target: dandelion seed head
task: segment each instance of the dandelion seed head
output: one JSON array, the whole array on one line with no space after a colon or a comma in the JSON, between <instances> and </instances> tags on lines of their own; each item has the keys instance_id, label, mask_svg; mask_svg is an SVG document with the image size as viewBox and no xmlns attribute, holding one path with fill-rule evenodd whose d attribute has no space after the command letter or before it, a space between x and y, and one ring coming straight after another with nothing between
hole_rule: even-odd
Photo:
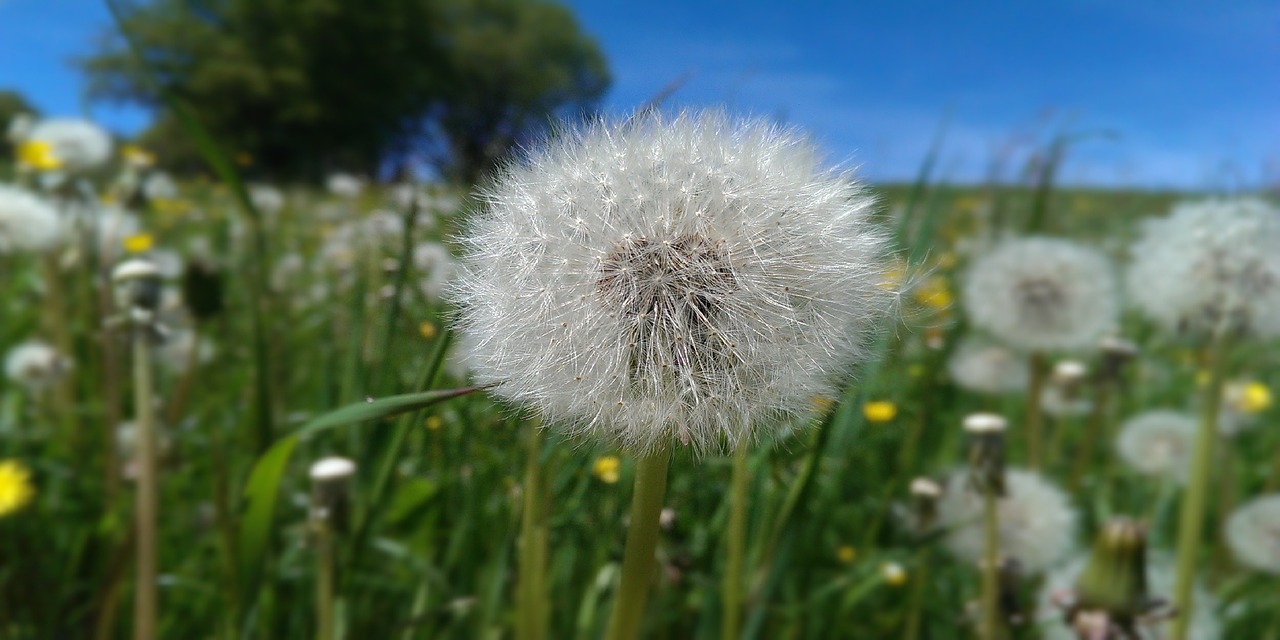
<instances>
[{"instance_id":1,"label":"dandelion seed head","mask_svg":"<svg viewBox=\"0 0 1280 640\"><path fill-rule=\"evenodd\" d=\"M965 309L974 324L1011 346L1026 350L1071 350L1093 346L1114 327L1118 316L1117 286L1108 260L1099 252L1068 240L1044 237L1008 239L974 261L964 284Z\"/></svg>"},{"instance_id":2,"label":"dandelion seed head","mask_svg":"<svg viewBox=\"0 0 1280 640\"><path fill-rule=\"evenodd\" d=\"M257 184L249 187L249 196L253 206L266 215L275 215L285 208L286 200L283 192L274 186L263 184Z\"/></svg>"},{"instance_id":3,"label":"dandelion seed head","mask_svg":"<svg viewBox=\"0 0 1280 640\"><path fill-rule=\"evenodd\" d=\"M330 456L319 460L312 464L309 470L310 478L316 482L328 482L344 480L354 475L357 467L355 462L344 457Z\"/></svg>"},{"instance_id":4,"label":"dandelion seed head","mask_svg":"<svg viewBox=\"0 0 1280 640\"><path fill-rule=\"evenodd\" d=\"M1075 548L1078 515L1063 491L1041 475L1021 469L1007 469L1005 477L1006 495L997 500L1001 556L1016 559L1028 573L1038 573L1047 569L1067 555ZM947 489L937 503L938 526L948 531L943 541L947 549L959 559L976 564L982 562L984 556L983 497L968 488L968 470L961 469L949 476Z\"/></svg>"},{"instance_id":5,"label":"dandelion seed head","mask_svg":"<svg viewBox=\"0 0 1280 640\"><path fill-rule=\"evenodd\" d=\"M454 276L457 271L456 263L448 247L438 242L423 242L414 247L412 257L414 266L421 275L419 287L429 299L438 300L443 296L446 285Z\"/></svg>"},{"instance_id":6,"label":"dandelion seed head","mask_svg":"<svg viewBox=\"0 0 1280 640\"><path fill-rule=\"evenodd\" d=\"M335 173L330 175L326 179L326 187L331 194L344 198L353 199L359 197L364 188L364 181L354 175L343 173Z\"/></svg>"},{"instance_id":7,"label":"dandelion seed head","mask_svg":"<svg viewBox=\"0 0 1280 640\"><path fill-rule=\"evenodd\" d=\"M30 390L37 391L46 388L61 379L72 367L72 359L61 354L52 346L40 341L30 341L16 345L10 349L5 358L5 373L9 379Z\"/></svg>"},{"instance_id":8,"label":"dandelion seed head","mask_svg":"<svg viewBox=\"0 0 1280 640\"><path fill-rule=\"evenodd\" d=\"M42 199L22 189L0 184L0 255L19 252L45 252L57 246L63 237L63 227L56 210Z\"/></svg>"},{"instance_id":9,"label":"dandelion seed head","mask_svg":"<svg viewBox=\"0 0 1280 640\"><path fill-rule=\"evenodd\" d=\"M1126 421L1122 426L1117 437L1116 446L1120 457L1131 467L1141 473L1171 479L1181 483L1186 483L1197 426L1196 417L1180 412L1163 409L1157 409L1144 412Z\"/></svg>"},{"instance_id":10,"label":"dandelion seed head","mask_svg":"<svg viewBox=\"0 0 1280 640\"><path fill-rule=\"evenodd\" d=\"M1146 221L1141 238L1131 248L1132 261L1127 272L1128 293L1136 306L1167 330L1207 334L1219 329L1265 337L1280 336L1280 229L1280 209L1258 198L1235 198L1177 204L1168 217Z\"/></svg>"},{"instance_id":11,"label":"dandelion seed head","mask_svg":"<svg viewBox=\"0 0 1280 640\"><path fill-rule=\"evenodd\" d=\"M1228 518L1225 528L1225 539L1235 558L1242 564L1258 571L1280 575L1280 493L1255 498L1237 508Z\"/></svg>"},{"instance_id":12,"label":"dandelion seed head","mask_svg":"<svg viewBox=\"0 0 1280 640\"><path fill-rule=\"evenodd\" d=\"M676 439L699 451L754 439L753 429L769 419L810 414L812 396L834 396L836 381L863 353L864 340L893 303L895 292L876 286L883 281L885 237L866 220L874 200L847 176L822 169L815 147L794 132L760 122L735 122L723 115L647 116L621 125L599 124L564 136L520 163L508 167L482 195L485 206L468 224L460 274L451 290L461 309L458 328L472 346L467 355L478 382L496 384L495 394L534 406L570 432L612 440L632 450L648 450L664 439Z\"/></svg>"},{"instance_id":13,"label":"dandelion seed head","mask_svg":"<svg viewBox=\"0 0 1280 640\"><path fill-rule=\"evenodd\" d=\"M74 119L52 118L38 121L25 132L25 139L49 144L61 170L68 173L79 173L92 170L103 165L112 158L112 142L108 133L97 125L86 120Z\"/></svg>"},{"instance_id":14,"label":"dandelion seed head","mask_svg":"<svg viewBox=\"0 0 1280 640\"><path fill-rule=\"evenodd\" d=\"M959 344L948 360L948 372L957 386L974 392L993 395L1020 392L1026 388L1029 380L1029 369L1026 357L1008 348L985 339L966 336Z\"/></svg>"}]
</instances>

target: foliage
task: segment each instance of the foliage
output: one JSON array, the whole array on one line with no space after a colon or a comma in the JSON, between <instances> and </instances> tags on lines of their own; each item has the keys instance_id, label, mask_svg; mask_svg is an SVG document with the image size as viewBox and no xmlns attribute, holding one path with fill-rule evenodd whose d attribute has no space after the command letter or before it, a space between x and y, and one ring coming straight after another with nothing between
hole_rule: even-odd
<instances>
[{"instance_id":1,"label":"foliage","mask_svg":"<svg viewBox=\"0 0 1280 640\"><path fill-rule=\"evenodd\" d=\"M344 0L158 0L132 8L122 25L141 48L162 86L190 105L199 119L226 145L248 162L286 176L314 178L338 168L375 175L387 162L408 163L420 150L439 173L473 182L516 145L542 133L557 118L588 113L609 84L603 55L565 8L538 0ZM161 101L119 36L105 38L97 53L81 61L93 97L159 107ZM142 138L153 143L162 160L189 168L198 157L177 133L181 128L165 113Z\"/></svg>"}]
</instances>

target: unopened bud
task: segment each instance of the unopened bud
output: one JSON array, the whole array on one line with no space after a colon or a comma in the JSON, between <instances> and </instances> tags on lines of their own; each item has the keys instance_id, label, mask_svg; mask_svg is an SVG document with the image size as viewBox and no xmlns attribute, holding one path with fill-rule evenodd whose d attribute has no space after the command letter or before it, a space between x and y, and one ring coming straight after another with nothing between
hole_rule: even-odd
<instances>
[{"instance_id":1,"label":"unopened bud","mask_svg":"<svg viewBox=\"0 0 1280 640\"><path fill-rule=\"evenodd\" d=\"M1127 518L1120 518L1107 523L1099 534L1088 563L1075 584L1075 608L1079 611L1104 612L1115 624L1126 625L1145 613L1151 604L1147 586L1146 563L1146 529L1141 523Z\"/></svg>"},{"instance_id":2,"label":"unopened bud","mask_svg":"<svg viewBox=\"0 0 1280 640\"><path fill-rule=\"evenodd\" d=\"M1099 346L1101 353L1101 367L1099 373L1100 379L1105 382L1115 381L1119 378L1126 363L1132 360L1139 352L1137 345L1130 341L1114 336L1108 336L1102 340Z\"/></svg>"},{"instance_id":3,"label":"unopened bud","mask_svg":"<svg viewBox=\"0 0 1280 640\"><path fill-rule=\"evenodd\" d=\"M943 492L942 486L935 480L925 477L917 477L910 484L915 521L918 529L922 531L930 529L936 521L937 513L937 503Z\"/></svg>"},{"instance_id":4,"label":"unopened bud","mask_svg":"<svg viewBox=\"0 0 1280 640\"><path fill-rule=\"evenodd\" d=\"M355 462L341 457L328 457L318 461L311 466L312 494L311 517L314 522L325 524L340 532L345 530L349 519L350 503L350 481L356 470Z\"/></svg>"},{"instance_id":5,"label":"unopened bud","mask_svg":"<svg viewBox=\"0 0 1280 640\"><path fill-rule=\"evenodd\" d=\"M122 307L150 312L154 312L159 308L161 300L161 276L159 270L152 262L142 259L130 259L116 266L112 273L112 280L116 288L117 301Z\"/></svg>"},{"instance_id":6,"label":"unopened bud","mask_svg":"<svg viewBox=\"0 0 1280 640\"><path fill-rule=\"evenodd\" d=\"M1004 434L1008 424L1004 417L986 412L968 415L963 422L963 427L970 436L969 454L970 488L983 495L1001 497L1005 496Z\"/></svg>"}]
</instances>

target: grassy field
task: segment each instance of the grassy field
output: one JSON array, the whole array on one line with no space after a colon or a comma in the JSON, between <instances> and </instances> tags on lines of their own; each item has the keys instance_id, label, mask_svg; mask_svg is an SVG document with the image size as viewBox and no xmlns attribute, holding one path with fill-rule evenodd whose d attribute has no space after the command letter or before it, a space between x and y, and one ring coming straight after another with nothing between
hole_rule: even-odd
<instances>
[{"instance_id":1,"label":"grassy field","mask_svg":"<svg viewBox=\"0 0 1280 640\"><path fill-rule=\"evenodd\" d=\"M332 618L339 638L600 638L616 593L635 463L628 453L589 441L528 437L539 421L479 391L445 399L429 396L392 416L387 397L467 386L438 288L452 267L428 243L450 246L473 202L465 191L427 184L412 208L388 186L366 186L354 195L286 188L282 208L249 214L224 182L185 182L163 197L135 197L117 181L121 168L95 181L73 179L49 194L64 218L88 209L66 241L48 252L0 252L0 352L39 339L73 361L69 371L32 385L12 377L0 380L0 457L27 478L0 477L0 638L115 638L129 633L134 605L136 434L127 428L150 401L158 422L158 638L302 638L316 635L325 549L333 549ZM979 565L947 542L968 520L928 528L929 502L909 490L917 477L947 478L971 459L962 420L974 412L996 412L1009 420L1004 453L1010 468L1028 468L1028 390L982 394L958 384L949 362L974 329L962 293L970 265L1003 236L1033 233L1073 238L1123 266L1143 221L1199 194L944 185L924 182L872 187L882 200L876 219L895 233L905 283L902 307L840 398L814 398L820 416L776 431L746 454L742 638L974 638L983 584ZM1136 344L1139 352L1116 376L1104 376L1104 355L1097 349L1045 353L1035 360L1044 371L1066 358L1082 362L1087 372L1058 391L1103 407L1043 415L1037 475L1068 496L1070 548L1053 565L1086 556L1102 525L1124 514L1147 523L1150 597L1173 599L1171 582L1154 576L1173 564L1183 492L1175 477L1140 473L1116 453L1119 425L1145 409L1166 408L1195 415L1213 387L1212 348L1166 331L1126 305L1115 332ZM1236 341L1222 351L1224 379L1254 395L1228 397L1224 409L1247 428L1217 440L1196 562L1204 591L1195 606L1225 638L1280 638L1280 592L1271 576L1238 563L1221 532L1230 512L1253 497L1275 493L1280 483L1280 414L1265 392L1280 387L1280 345L1272 338ZM645 638L719 637L733 457L692 455L676 447L656 556L661 566L645 612ZM154 393L138 394L132 333L111 290L110 268L127 257L149 257L163 268L165 286L158 318L171 337L154 345ZM1070 637L1059 609L1041 593L1046 573L1027 567L1002 579L999 603L1008 638ZM546 513L545 635L536 634L519 599L523 512L531 507ZM336 454L357 463L345 509L316 526L308 467ZM530 460L541 470L542 500L524 501ZM1026 530L1044 530L1031 503ZM932 508L961 499L953 485ZM327 423L315 420L347 405L355 406ZM12 181L32 185L36 175L14 172ZM1007 352L1016 367L1027 355Z\"/></svg>"}]
</instances>

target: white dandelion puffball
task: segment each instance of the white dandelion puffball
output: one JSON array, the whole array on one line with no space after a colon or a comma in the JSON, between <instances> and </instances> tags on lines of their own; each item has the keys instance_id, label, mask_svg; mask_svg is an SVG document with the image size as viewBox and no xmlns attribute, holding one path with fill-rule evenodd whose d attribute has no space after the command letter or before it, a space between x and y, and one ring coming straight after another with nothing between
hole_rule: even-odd
<instances>
[{"instance_id":1,"label":"white dandelion puffball","mask_svg":"<svg viewBox=\"0 0 1280 640\"><path fill-rule=\"evenodd\" d=\"M15 346L8 351L5 360L5 374L10 380L32 391L42 390L55 383L72 369L72 360L61 354L52 346L40 341L29 341Z\"/></svg>"},{"instance_id":2,"label":"white dandelion puffball","mask_svg":"<svg viewBox=\"0 0 1280 640\"><path fill-rule=\"evenodd\" d=\"M1146 222L1142 236L1131 249L1132 261L1127 274L1128 293L1138 308L1162 326L1171 331L1185 330L1202 334L1212 332L1222 323L1227 330L1249 332L1262 338L1280 335L1280 209L1259 199L1241 198L1178 204L1168 217Z\"/></svg>"},{"instance_id":3,"label":"white dandelion puffball","mask_svg":"<svg viewBox=\"0 0 1280 640\"><path fill-rule=\"evenodd\" d=\"M42 199L24 190L0 184L0 255L24 251L37 252L47 251L57 245L63 236L63 226L56 210Z\"/></svg>"},{"instance_id":4,"label":"white dandelion puffball","mask_svg":"<svg viewBox=\"0 0 1280 640\"><path fill-rule=\"evenodd\" d=\"M53 156L59 161L61 170L71 173L76 173L91 170L103 165L111 158L112 144L110 135L100 127L87 120L54 118L37 121L26 134L26 139L49 144Z\"/></svg>"},{"instance_id":5,"label":"white dandelion puffball","mask_svg":"<svg viewBox=\"0 0 1280 640\"><path fill-rule=\"evenodd\" d=\"M337 196L345 198L357 198L363 190L364 186L364 182L358 177L344 173L335 173L328 176L326 180L326 186L329 192Z\"/></svg>"},{"instance_id":6,"label":"white dandelion puffball","mask_svg":"<svg viewBox=\"0 0 1280 640\"><path fill-rule=\"evenodd\" d=\"M274 215L285 207L286 201L284 193L272 185L257 184L249 187L248 194L253 206L265 215Z\"/></svg>"},{"instance_id":7,"label":"white dandelion puffball","mask_svg":"<svg viewBox=\"0 0 1280 640\"><path fill-rule=\"evenodd\" d=\"M446 284L455 274L457 270L454 259L446 246L436 242L425 242L414 246L412 257L414 266L422 276L419 287L427 297L433 300L438 300L443 294Z\"/></svg>"},{"instance_id":8,"label":"white dandelion puffball","mask_svg":"<svg viewBox=\"0 0 1280 640\"><path fill-rule=\"evenodd\" d=\"M1062 598L1074 592L1076 582L1089 561L1089 554L1083 554L1055 568L1047 574L1038 595L1037 620L1044 640L1078 640L1079 636L1064 620L1064 611L1060 603ZM1216 613L1218 601L1198 579L1193 585L1192 600L1192 612L1187 637L1196 640L1217 640L1223 637L1222 623ZM1149 555L1147 561L1147 584L1150 597L1168 600L1173 598L1177 570L1171 557L1158 553ZM1163 631L1169 623L1167 619L1141 621L1136 625L1142 639L1166 638Z\"/></svg>"},{"instance_id":9,"label":"white dandelion puffball","mask_svg":"<svg viewBox=\"0 0 1280 640\"><path fill-rule=\"evenodd\" d=\"M1026 389L1029 379L1029 366L1026 357L1006 347L984 339L967 336L957 346L947 362L948 372L957 386L970 391L987 394L1017 393Z\"/></svg>"},{"instance_id":10,"label":"white dandelion puffball","mask_svg":"<svg viewBox=\"0 0 1280 640\"><path fill-rule=\"evenodd\" d=\"M171 176L164 172L155 172L150 175L143 181L142 188L143 193L148 200L171 200L178 197L179 193L177 184Z\"/></svg>"},{"instance_id":11,"label":"white dandelion puffball","mask_svg":"<svg viewBox=\"0 0 1280 640\"><path fill-rule=\"evenodd\" d=\"M1040 573L1055 564L1075 549L1078 516L1065 493L1043 476L1030 471L1010 468L1006 473L1006 496L998 499L999 545L1001 555L1018 560L1029 573ZM969 487L968 469L960 469L949 477L948 486L938 504L938 525L947 531L943 541L947 549L960 560L976 564L984 558L983 498Z\"/></svg>"},{"instance_id":12,"label":"white dandelion puffball","mask_svg":"<svg viewBox=\"0 0 1280 640\"><path fill-rule=\"evenodd\" d=\"M494 383L497 396L531 405L571 433L602 437L643 453L674 437L698 451L750 441L763 421L811 413L813 396L834 394L842 377L863 353L863 343L890 308L896 293L884 287L886 239L867 219L874 202L849 176L824 169L815 147L796 132L758 121L734 121L722 114L684 114L676 117L648 116L621 125L600 124L561 136L520 164L507 167L481 196L485 206L469 222L460 272L450 289L460 308L458 330L470 339L469 362L478 383Z\"/></svg>"},{"instance_id":13,"label":"white dandelion puffball","mask_svg":"<svg viewBox=\"0 0 1280 640\"><path fill-rule=\"evenodd\" d=\"M1122 426L1117 437L1116 446L1120 457L1132 468L1144 474L1167 478L1184 484L1187 480L1198 422L1194 416L1171 410L1158 409L1144 412L1126 421Z\"/></svg>"},{"instance_id":14,"label":"white dandelion puffball","mask_svg":"<svg viewBox=\"0 0 1280 640\"><path fill-rule=\"evenodd\" d=\"M1225 528L1226 541L1234 556L1240 563L1256 570L1273 574L1280 574L1280 494L1272 494L1256 498L1237 508L1228 519Z\"/></svg>"},{"instance_id":15,"label":"white dandelion puffball","mask_svg":"<svg viewBox=\"0 0 1280 640\"><path fill-rule=\"evenodd\" d=\"M1104 255L1092 249L1068 240L1044 237L1029 237L1006 240L975 261L967 275L963 295L966 312L973 323L1011 346L1028 350L1068 350L1092 347L1113 329L1119 314L1117 287L1110 263Z\"/></svg>"}]
</instances>

